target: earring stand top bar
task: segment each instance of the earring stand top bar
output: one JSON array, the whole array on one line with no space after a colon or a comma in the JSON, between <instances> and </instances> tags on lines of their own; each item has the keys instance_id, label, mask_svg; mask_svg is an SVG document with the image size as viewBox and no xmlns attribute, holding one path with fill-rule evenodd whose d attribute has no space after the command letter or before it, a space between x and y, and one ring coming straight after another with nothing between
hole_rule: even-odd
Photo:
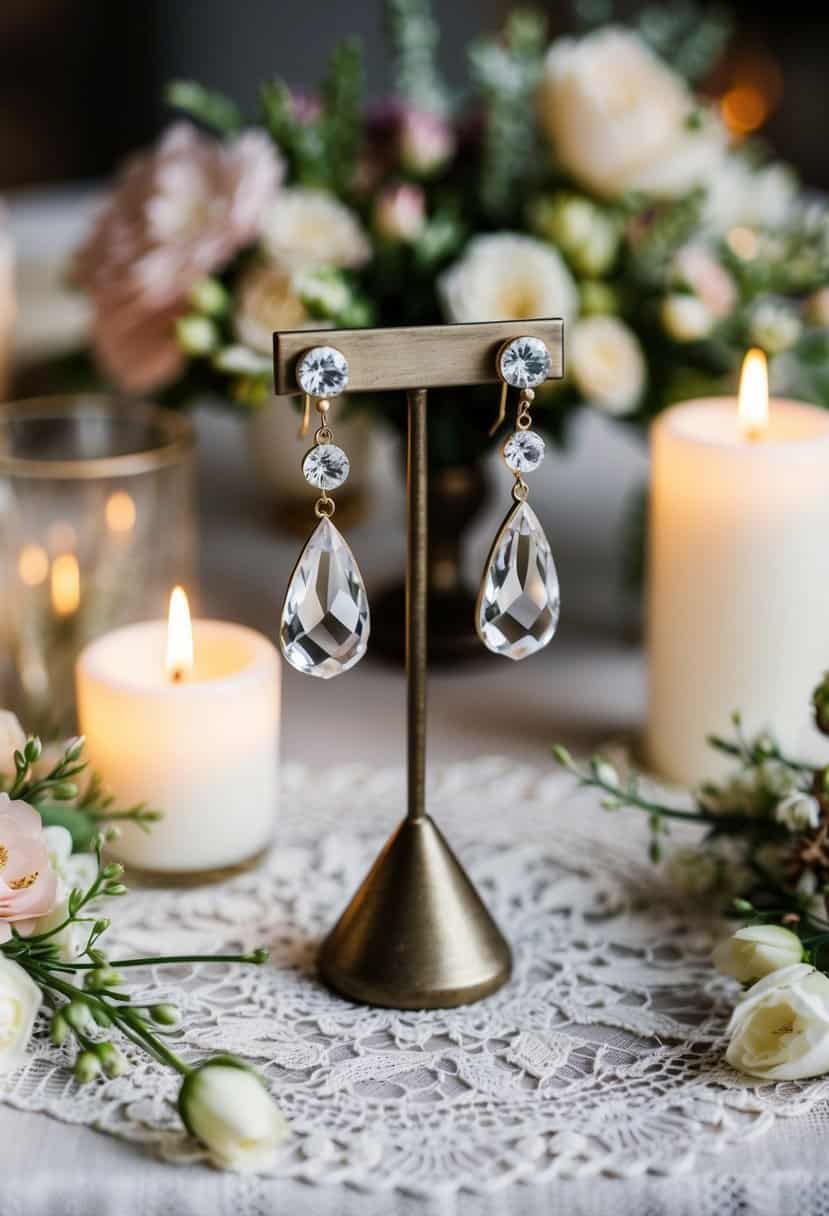
<instances>
[{"instance_id":1,"label":"earring stand top bar","mask_svg":"<svg viewBox=\"0 0 829 1216\"><path fill-rule=\"evenodd\" d=\"M348 392L371 392L484 384L497 382L496 352L505 341L522 336L538 337L546 344L551 356L550 380L563 376L563 322L559 319L538 319L529 321L491 322L381 329L333 330L305 330L275 333L274 341L275 391L279 395L300 393L296 378L296 364L302 353L315 346L332 345L345 356L349 368Z\"/></svg>"}]
</instances>

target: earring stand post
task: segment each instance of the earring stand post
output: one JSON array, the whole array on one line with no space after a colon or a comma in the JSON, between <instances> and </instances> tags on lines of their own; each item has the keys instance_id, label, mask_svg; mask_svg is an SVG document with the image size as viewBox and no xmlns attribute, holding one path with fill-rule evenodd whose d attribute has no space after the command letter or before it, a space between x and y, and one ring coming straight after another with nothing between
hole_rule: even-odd
<instances>
[{"instance_id":1,"label":"earring stand post","mask_svg":"<svg viewBox=\"0 0 829 1216\"><path fill-rule=\"evenodd\" d=\"M349 392L406 391L408 405L406 639L407 705L407 812L320 949L318 963L321 979L339 994L364 1003L402 1009L445 1008L477 1001L501 987L511 974L511 951L481 898L426 809L426 754L428 475L427 388L496 382L495 354L504 342L519 336L541 337L551 354L550 379L563 375L562 322L557 319L376 330L294 331L274 334L275 391L279 394L297 394L296 366L301 355L314 346L333 345L345 356L349 367Z\"/></svg>"},{"instance_id":2,"label":"earring stand post","mask_svg":"<svg viewBox=\"0 0 829 1216\"><path fill-rule=\"evenodd\" d=\"M427 389L414 389L407 392L408 414L407 474L407 510L408 530L406 592L407 754L407 814L410 821L421 821L425 815L427 656L428 621L427 610L428 601L427 568L428 526L427 506L428 486L427 419Z\"/></svg>"}]
</instances>

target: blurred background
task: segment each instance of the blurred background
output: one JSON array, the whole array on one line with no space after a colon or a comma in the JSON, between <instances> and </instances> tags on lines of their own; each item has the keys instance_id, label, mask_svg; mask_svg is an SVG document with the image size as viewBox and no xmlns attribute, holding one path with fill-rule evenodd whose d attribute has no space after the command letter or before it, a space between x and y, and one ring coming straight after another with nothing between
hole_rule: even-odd
<instances>
[{"instance_id":1,"label":"blurred background","mask_svg":"<svg viewBox=\"0 0 829 1216\"><path fill-rule=\"evenodd\" d=\"M259 83L276 72L300 90L317 82L332 48L346 35L356 34L364 41L369 93L379 97L389 90L388 60L383 48L383 0L363 0L358 4L336 5L327 0L305 0L300 4L268 0L144 0L142 4L120 5L100 0L4 0L0 8L0 189L107 175L126 152L154 137L164 123L163 87L172 77L192 78L232 96L249 113L255 113ZM760 5L743 1L729 5L736 18L736 30L726 57L704 89L720 99L725 122L739 134L762 128L780 157L792 163L812 186L829 188L829 169L823 115L827 97L826 56L829 31L819 6L807 4ZM480 33L500 29L512 6L505 0L440 0L434 8L441 27L440 62L449 82L460 88L466 69L465 46ZM576 24L568 5L533 3L532 7L548 14L551 37ZM591 20L601 12L602 0L588 0ZM613 6L618 16L642 7L623 3Z\"/></svg>"}]
</instances>

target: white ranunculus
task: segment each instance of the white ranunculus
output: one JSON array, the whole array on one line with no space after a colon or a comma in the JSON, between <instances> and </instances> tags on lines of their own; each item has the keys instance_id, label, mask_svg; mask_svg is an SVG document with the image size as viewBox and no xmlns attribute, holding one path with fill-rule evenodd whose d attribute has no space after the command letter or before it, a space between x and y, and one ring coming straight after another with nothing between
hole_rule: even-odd
<instances>
[{"instance_id":1,"label":"white ranunculus","mask_svg":"<svg viewBox=\"0 0 829 1216\"><path fill-rule=\"evenodd\" d=\"M242 1172L262 1170L270 1165L280 1144L290 1136L290 1129L283 1115L258 1076L240 1062L228 1057L219 1057L200 1066L185 1077L179 1096L179 1112L188 1131L205 1145L217 1166Z\"/></svg>"},{"instance_id":2,"label":"white ranunculus","mask_svg":"<svg viewBox=\"0 0 829 1216\"><path fill-rule=\"evenodd\" d=\"M569 350L569 371L588 403L596 405L612 415L620 415L630 412L638 403L646 383L646 364L640 345L635 335L625 323L613 316L592 316L577 322L571 331Z\"/></svg>"},{"instance_id":3,"label":"white ranunculus","mask_svg":"<svg viewBox=\"0 0 829 1216\"><path fill-rule=\"evenodd\" d=\"M0 710L0 776L13 776L16 771L14 756L15 751L22 751L27 738L17 718L10 710Z\"/></svg>"},{"instance_id":4,"label":"white ranunculus","mask_svg":"<svg viewBox=\"0 0 829 1216\"><path fill-rule=\"evenodd\" d=\"M713 952L712 960L719 971L744 983L750 983L800 962L803 956L803 947L798 935L781 926L765 924L742 927L730 937L718 945Z\"/></svg>"},{"instance_id":5,"label":"white ranunculus","mask_svg":"<svg viewBox=\"0 0 829 1216\"><path fill-rule=\"evenodd\" d=\"M797 182L791 171L782 163L773 163L757 169L740 155L729 155L707 182L707 192L703 218L704 225L714 233L723 234L733 227L743 226L751 228L772 229L781 227L791 220L797 197Z\"/></svg>"},{"instance_id":6,"label":"white ranunculus","mask_svg":"<svg viewBox=\"0 0 829 1216\"><path fill-rule=\"evenodd\" d=\"M565 38L555 41L548 53L539 94L540 117L559 161L575 178L603 196L613 198L635 189L665 199L678 197L706 181L723 159L727 136L721 123L699 104L681 77L657 57L637 34L615 27L607 27L579 39Z\"/></svg>"},{"instance_id":7,"label":"white ranunculus","mask_svg":"<svg viewBox=\"0 0 829 1216\"><path fill-rule=\"evenodd\" d=\"M42 1001L40 990L24 969L15 962L0 955L0 1072L7 1072L22 1063L31 1034L34 1022Z\"/></svg>"},{"instance_id":8,"label":"white ranunculus","mask_svg":"<svg viewBox=\"0 0 829 1216\"><path fill-rule=\"evenodd\" d=\"M561 317L567 322L576 314L577 292L572 278L559 254L547 244L528 236L507 232L475 237L466 246L461 257L439 278L439 289L446 317L452 323Z\"/></svg>"},{"instance_id":9,"label":"white ranunculus","mask_svg":"<svg viewBox=\"0 0 829 1216\"><path fill-rule=\"evenodd\" d=\"M682 343L697 341L707 336L713 328L714 320L704 302L695 295L684 293L670 293L662 302L660 309L660 318L665 332L676 341Z\"/></svg>"},{"instance_id":10,"label":"white ranunculus","mask_svg":"<svg viewBox=\"0 0 829 1216\"><path fill-rule=\"evenodd\" d=\"M809 965L797 964L767 976L752 987L735 1008L728 1030L731 1040L726 1053L727 1062L740 1071L764 1080L779 1081L799 1080L821 1075L829 1071L829 978Z\"/></svg>"},{"instance_id":11,"label":"white ranunculus","mask_svg":"<svg viewBox=\"0 0 829 1216\"><path fill-rule=\"evenodd\" d=\"M296 187L283 190L266 212L261 226L261 242L266 255L274 262L289 269L303 269L310 266L326 266L355 269L364 265L371 257L371 245L356 216L333 195L323 190Z\"/></svg>"},{"instance_id":12,"label":"white ranunculus","mask_svg":"<svg viewBox=\"0 0 829 1216\"><path fill-rule=\"evenodd\" d=\"M783 824L793 832L798 832L817 828L820 818L820 805L814 796L800 791L796 791L784 797L775 808L774 816L777 821Z\"/></svg>"}]
</instances>

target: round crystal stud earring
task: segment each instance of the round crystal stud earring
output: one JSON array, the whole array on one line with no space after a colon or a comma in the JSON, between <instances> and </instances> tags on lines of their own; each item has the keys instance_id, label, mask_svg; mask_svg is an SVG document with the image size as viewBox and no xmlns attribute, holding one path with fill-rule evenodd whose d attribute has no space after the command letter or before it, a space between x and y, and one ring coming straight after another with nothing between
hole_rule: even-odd
<instances>
[{"instance_id":1,"label":"round crystal stud earring","mask_svg":"<svg viewBox=\"0 0 829 1216\"><path fill-rule=\"evenodd\" d=\"M522 475L537 470L545 456L544 439L531 429L531 405L536 387L549 377L552 362L546 345L536 337L519 337L504 344L497 354L497 368L502 387L499 415L492 434L505 418L508 388L520 388L515 431L508 437L502 448L503 460L514 476L512 495L514 502L497 534L485 566L476 606L476 630L483 644L493 652L518 661L545 647L555 634L559 617L560 601L559 582L549 542L536 515L527 501L529 489Z\"/></svg>"},{"instance_id":2,"label":"round crystal stud earring","mask_svg":"<svg viewBox=\"0 0 829 1216\"><path fill-rule=\"evenodd\" d=\"M370 612L363 579L350 547L332 521L336 505L328 492L345 484L351 467L346 452L334 443L328 418L331 406L329 397L341 394L348 385L348 365L341 352L332 347L314 347L300 358L296 372L297 381L305 396L305 411L309 417L312 398L321 421L315 434L313 447L303 456L302 471L307 482L321 492L313 508L319 521L302 551L291 576L283 603L280 631L281 650L289 664L302 673L325 679L344 673L358 662L365 652L370 631Z\"/></svg>"}]
</instances>

